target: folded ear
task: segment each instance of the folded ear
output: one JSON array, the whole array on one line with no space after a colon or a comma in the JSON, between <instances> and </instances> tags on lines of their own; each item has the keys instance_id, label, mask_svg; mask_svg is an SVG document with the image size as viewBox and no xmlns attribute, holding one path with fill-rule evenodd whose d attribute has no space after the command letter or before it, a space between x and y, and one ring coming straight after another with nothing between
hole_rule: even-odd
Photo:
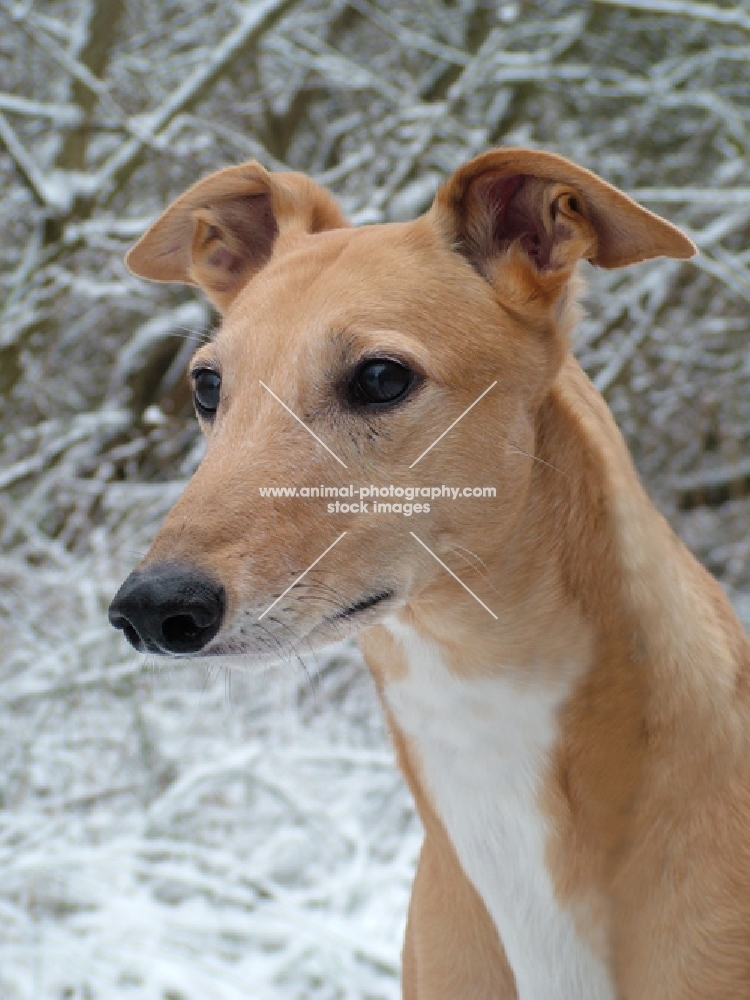
<instances>
[{"instance_id":1,"label":"folded ear","mask_svg":"<svg viewBox=\"0 0 750 1000\"><path fill-rule=\"evenodd\" d=\"M496 270L503 258L515 265L516 276L530 287L526 290L533 295L541 285L554 293L563 287L579 258L608 269L659 256L689 258L697 252L695 245L679 229L642 207L591 172L559 156L531 150L507 148L489 151L459 168L439 190L429 214L457 250L467 256L477 270L491 281L500 280Z\"/></svg>"},{"instance_id":2,"label":"folded ear","mask_svg":"<svg viewBox=\"0 0 750 1000\"><path fill-rule=\"evenodd\" d=\"M295 228L311 233L348 226L347 222L332 195L304 175L284 172L271 174L255 161L221 170L196 183L164 212L126 256L126 264L135 275L155 281L188 283L199 285L220 311L224 311L247 281L268 262L279 233Z\"/></svg>"}]
</instances>

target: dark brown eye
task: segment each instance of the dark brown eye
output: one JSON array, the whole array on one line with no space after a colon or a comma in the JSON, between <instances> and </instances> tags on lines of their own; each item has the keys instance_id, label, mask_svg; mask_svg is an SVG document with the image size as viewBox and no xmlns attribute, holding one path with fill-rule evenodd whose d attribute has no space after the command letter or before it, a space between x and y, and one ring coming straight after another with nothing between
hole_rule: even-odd
<instances>
[{"instance_id":1,"label":"dark brown eye","mask_svg":"<svg viewBox=\"0 0 750 1000\"><path fill-rule=\"evenodd\" d=\"M209 369L198 369L192 373L194 384L194 400L197 412L208 419L212 419L218 407L220 398L221 377L216 371Z\"/></svg>"},{"instance_id":2,"label":"dark brown eye","mask_svg":"<svg viewBox=\"0 0 750 1000\"><path fill-rule=\"evenodd\" d=\"M365 362L358 370L349 386L352 400L355 405L381 404L394 403L404 396L413 382L413 373L409 368L398 362L388 359L378 359Z\"/></svg>"}]
</instances>

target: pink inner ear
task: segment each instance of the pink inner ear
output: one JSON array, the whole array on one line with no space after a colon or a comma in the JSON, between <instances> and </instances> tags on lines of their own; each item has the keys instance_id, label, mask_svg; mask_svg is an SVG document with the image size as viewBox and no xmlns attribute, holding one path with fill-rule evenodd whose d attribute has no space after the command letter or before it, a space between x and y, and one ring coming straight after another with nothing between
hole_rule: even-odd
<instances>
[{"instance_id":1,"label":"pink inner ear","mask_svg":"<svg viewBox=\"0 0 750 1000\"><path fill-rule=\"evenodd\" d=\"M524 251L539 269L548 265L551 256L553 240L545 228L542 217L543 195L543 184L535 178L518 175L496 178L480 178L477 184L477 194L490 216L493 248L496 253L504 253L516 239Z\"/></svg>"},{"instance_id":2,"label":"pink inner ear","mask_svg":"<svg viewBox=\"0 0 750 1000\"><path fill-rule=\"evenodd\" d=\"M211 266L224 271L230 274L238 274L242 271L244 264L243 258L239 254L234 254L225 247L220 246L209 254L208 262Z\"/></svg>"},{"instance_id":3,"label":"pink inner ear","mask_svg":"<svg viewBox=\"0 0 750 1000\"><path fill-rule=\"evenodd\" d=\"M524 175L513 175L515 176L497 178L490 176L478 179L478 193L499 218L506 211L511 201L523 185L524 181Z\"/></svg>"},{"instance_id":4,"label":"pink inner ear","mask_svg":"<svg viewBox=\"0 0 750 1000\"><path fill-rule=\"evenodd\" d=\"M278 227L273 212L269 195L264 193L230 198L215 202L212 206L213 211L223 230L233 236L238 248L237 256L242 256L250 262L257 258L262 265L270 255L272 245L278 233Z\"/></svg>"},{"instance_id":5,"label":"pink inner ear","mask_svg":"<svg viewBox=\"0 0 750 1000\"><path fill-rule=\"evenodd\" d=\"M278 229L268 193L227 197L210 202L206 206L212 220L205 242L209 244L205 263L214 270L216 280L234 282L245 274L259 270L270 258Z\"/></svg>"}]
</instances>

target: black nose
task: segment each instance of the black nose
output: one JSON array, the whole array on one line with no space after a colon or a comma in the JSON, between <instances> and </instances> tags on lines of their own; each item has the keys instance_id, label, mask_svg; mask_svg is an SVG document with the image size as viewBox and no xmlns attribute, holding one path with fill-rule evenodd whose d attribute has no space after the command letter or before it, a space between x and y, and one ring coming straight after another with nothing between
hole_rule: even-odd
<instances>
[{"instance_id":1,"label":"black nose","mask_svg":"<svg viewBox=\"0 0 750 1000\"><path fill-rule=\"evenodd\" d=\"M163 563L133 572L118 591L109 608L109 621L116 628L122 630L130 643L139 651L178 654L194 653L206 646L220 629L224 613L226 600L224 588L215 581L196 570L171 563Z\"/></svg>"}]
</instances>

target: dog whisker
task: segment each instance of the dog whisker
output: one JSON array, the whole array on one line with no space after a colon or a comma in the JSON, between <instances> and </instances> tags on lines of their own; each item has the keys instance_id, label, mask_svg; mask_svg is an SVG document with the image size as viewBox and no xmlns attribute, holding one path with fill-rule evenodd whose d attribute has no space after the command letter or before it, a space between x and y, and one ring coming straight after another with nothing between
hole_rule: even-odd
<instances>
[{"instance_id":1,"label":"dog whisker","mask_svg":"<svg viewBox=\"0 0 750 1000\"><path fill-rule=\"evenodd\" d=\"M314 699L317 700L318 695L316 686L313 677L310 673L302 655L297 646L301 640L290 626L275 617L269 617L269 621L290 632L293 638L289 643L294 655L293 659L298 663L304 673ZM310 645L310 649L317 672L319 666L314 649Z\"/></svg>"}]
</instances>

